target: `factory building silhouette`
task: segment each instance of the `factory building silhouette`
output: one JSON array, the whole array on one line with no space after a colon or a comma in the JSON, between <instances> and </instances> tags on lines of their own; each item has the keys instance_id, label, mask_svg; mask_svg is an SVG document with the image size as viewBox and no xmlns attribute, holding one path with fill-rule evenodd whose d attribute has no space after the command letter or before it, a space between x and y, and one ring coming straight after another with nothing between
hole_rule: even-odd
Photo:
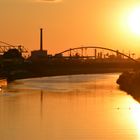
<instances>
[{"instance_id":1,"label":"factory building silhouette","mask_svg":"<svg viewBox=\"0 0 140 140\"><path fill-rule=\"evenodd\" d=\"M43 48L43 30L44 29L40 28L40 49L39 50L35 50L31 51L31 57L30 58L34 60L40 59L43 58L47 58L48 54L46 49L45 51Z\"/></svg>"}]
</instances>

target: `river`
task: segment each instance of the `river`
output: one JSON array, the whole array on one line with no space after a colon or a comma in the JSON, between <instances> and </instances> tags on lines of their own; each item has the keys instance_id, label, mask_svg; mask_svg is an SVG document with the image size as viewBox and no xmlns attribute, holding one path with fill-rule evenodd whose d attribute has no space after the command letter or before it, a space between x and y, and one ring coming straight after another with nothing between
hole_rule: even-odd
<instances>
[{"instance_id":1,"label":"river","mask_svg":"<svg viewBox=\"0 0 140 140\"><path fill-rule=\"evenodd\" d=\"M131 97L131 96L124 92L119 90L116 80L120 74L116 73L117 74L98 74L63 76L49 77L29 79L19 80L13 82L2 88L0 92L0 139L3 140L140 140L140 104Z\"/></svg>"}]
</instances>

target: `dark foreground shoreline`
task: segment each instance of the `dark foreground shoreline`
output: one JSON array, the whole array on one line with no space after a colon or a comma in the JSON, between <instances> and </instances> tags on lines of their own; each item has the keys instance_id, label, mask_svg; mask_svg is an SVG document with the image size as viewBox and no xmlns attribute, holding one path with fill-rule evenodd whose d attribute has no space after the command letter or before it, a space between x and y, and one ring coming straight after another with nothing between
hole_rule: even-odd
<instances>
[{"instance_id":1,"label":"dark foreground shoreline","mask_svg":"<svg viewBox=\"0 0 140 140\"><path fill-rule=\"evenodd\" d=\"M120 89L126 92L130 95L135 99L140 102L140 71L126 71L128 72L123 72L119 77L116 82L117 82L118 86L119 84Z\"/></svg>"},{"instance_id":2,"label":"dark foreground shoreline","mask_svg":"<svg viewBox=\"0 0 140 140\"><path fill-rule=\"evenodd\" d=\"M7 74L6 78L8 82L11 82L18 79L23 79L34 78L43 77L58 76L69 75L86 74L96 74L113 73L122 73L122 72L130 70L130 69L126 68L128 69L116 68L118 69L114 68L106 68L102 69L96 68L85 68L87 67L81 68L71 68L73 69L67 68L68 67L62 68L61 67L56 69L52 68L48 68L47 70L43 69L45 70L30 70L32 71L19 70L13 71Z\"/></svg>"},{"instance_id":3,"label":"dark foreground shoreline","mask_svg":"<svg viewBox=\"0 0 140 140\"><path fill-rule=\"evenodd\" d=\"M136 63L130 63L116 62L112 63L104 62L90 62L72 61L68 61L60 62L62 61L54 62L50 61L46 62L46 61L33 62L29 61L30 62L23 62L18 64L16 63L4 63L4 66L1 68L0 75L1 78L4 77L6 78L8 82L11 82L18 79L23 79L40 77L53 76L67 75L84 74L88 74L107 73L121 73L125 71L129 71L134 69L138 67L140 67L140 65L136 65Z\"/></svg>"}]
</instances>

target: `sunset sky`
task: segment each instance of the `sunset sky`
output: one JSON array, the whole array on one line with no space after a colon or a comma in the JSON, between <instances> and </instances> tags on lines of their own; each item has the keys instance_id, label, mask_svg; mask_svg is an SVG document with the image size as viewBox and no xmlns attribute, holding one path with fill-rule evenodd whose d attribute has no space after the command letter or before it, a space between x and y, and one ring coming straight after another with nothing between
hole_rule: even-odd
<instances>
[{"instance_id":1,"label":"sunset sky","mask_svg":"<svg viewBox=\"0 0 140 140\"><path fill-rule=\"evenodd\" d=\"M2 41L16 45L20 44L24 46L29 50L38 49L39 47L39 36L40 28L44 28L44 49L51 53L57 53L62 51L66 49L83 46L100 46L122 51L127 53L130 51L135 53L140 57L140 1L138 0L0 0L0 41Z\"/></svg>"}]
</instances>

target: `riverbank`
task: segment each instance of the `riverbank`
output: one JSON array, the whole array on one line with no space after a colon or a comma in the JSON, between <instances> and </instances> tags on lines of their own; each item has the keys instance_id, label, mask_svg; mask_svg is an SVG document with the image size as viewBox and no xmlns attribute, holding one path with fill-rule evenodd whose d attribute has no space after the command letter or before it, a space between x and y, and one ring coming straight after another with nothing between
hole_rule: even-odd
<instances>
[{"instance_id":1,"label":"riverbank","mask_svg":"<svg viewBox=\"0 0 140 140\"><path fill-rule=\"evenodd\" d=\"M140 63L133 61L129 61L126 59L100 59L84 59L77 57L66 58L61 56L57 57L47 56L49 57L37 57L39 58L30 57L26 59L22 57L22 55L18 50L14 49L11 49L6 52L3 55L0 62L0 77L2 77L6 78L8 82L9 82L13 81L17 79L21 79L37 77L54 76L65 75L84 74L105 73L111 73L122 72L140 68Z\"/></svg>"},{"instance_id":2,"label":"riverbank","mask_svg":"<svg viewBox=\"0 0 140 140\"><path fill-rule=\"evenodd\" d=\"M129 94L134 98L139 101L140 101L140 71L133 71L131 72L123 72L116 81L119 86L121 90L123 90Z\"/></svg>"},{"instance_id":3,"label":"riverbank","mask_svg":"<svg viewBox=\"0 0 140 140\"><path fill-rule=\"evenodd\" d=\"M47 61L9 61L4 61L4 62L1 66L0 77L5 77L8 81L9 82L13 81L17 79L21 79L39 77L53 76L66 75L83 74L87 74L106 73L121 73L125 71L129 71L134 69L140 66L133 62L124 63L120 62L114 62L110 63L102 61L96 62L74 60L72 61L68 60L62 61L55 61L49 60Z\"/></svg>"},{"instance_id":4,"label":"riverbank","mask_svg":"<svg viewBox=\"0 0 140 140\"><path fill-rule=\"evenodd\" d=\"M54 76L69 75L86 74L98 74L103 73L101 74L106 73L121 73L125 71L132 70L129 68L130 69L126 68L125 69L119 68L98 68L90 67L86 67L82 66L84 67L75 67L71 68L67 67L60 67L54 68L56 67L50 67L46 68L44 67L36 69L32 67L31 69L27 70L15 70L10 72L6 74L6 78L8 82L11 82L18 79L22 79L33 78L41 77Z\"/></svg>"}]
</instances>

